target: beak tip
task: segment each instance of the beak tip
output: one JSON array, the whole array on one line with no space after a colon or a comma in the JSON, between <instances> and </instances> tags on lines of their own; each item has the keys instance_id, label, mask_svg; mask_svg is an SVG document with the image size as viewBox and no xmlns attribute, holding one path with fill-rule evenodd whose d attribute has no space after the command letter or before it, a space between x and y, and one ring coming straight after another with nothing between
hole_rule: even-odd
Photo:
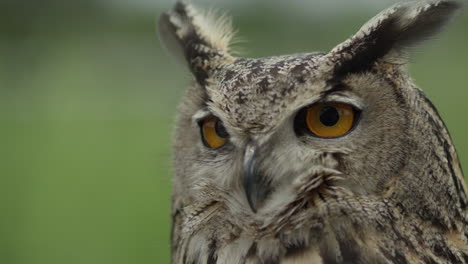
<instances>
[{"instance_id":1,"label":"beak tip","mask_svg":"<svg viewBox=\"0 0 468 264\"><path fill-rule=\"evenodd\" d=\"M251 195L247 194L247 199L249 206L254 213L257 213L256 207Z\"/></svg>"},{"instance_id":2,"label":"beak tip","mask_svg":"<svg viewBox=\"0 0 468 264\"><path fill-rule=\"evenodd\" d=\"M254 213L256 213L257 203L257 196L256 198L257 193L255 181L254 183L252 180L251 174L250 177L247 177L244 182L244 189L248 204L251 209Z\"/></svg>"},{"instance_id":3,"label":"beak tip","mask_svg":"<svg viewBox=\"0 0 468 264\"><path fill-rule=\"evenodd\" d=\"M248 204L251 209L253 213L257 213L257 209L261 206L269 191L268 184L266 184L264 177L256 171L256 149L253 145L249 145L246 149L244 157L244 172L243 185L245 192Z\"/></svg>"}]
</instances>

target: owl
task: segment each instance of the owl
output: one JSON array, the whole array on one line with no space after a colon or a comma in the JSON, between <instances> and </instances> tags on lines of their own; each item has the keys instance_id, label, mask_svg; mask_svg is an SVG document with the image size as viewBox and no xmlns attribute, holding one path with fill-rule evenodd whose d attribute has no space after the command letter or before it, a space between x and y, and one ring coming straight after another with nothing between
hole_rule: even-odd
<instances>
[{"instance_id":1,"label":"owl","mask_svg":"<svg viewBox=\"0 0 468 264\"><path fill-rule=\"evenodd\" d=\"M368 21L351 37L327 52L311 52L262 58L238 58L231 50L233 35L231 20L225 16L214 17L213 12L199 12L190 3L177 2L172 10L162 14L158 22L160 38L169 51L189 69L193 78L180 106L175 132L172 213L172 263L370 263L468 263L468 210L467 188L457 154L447 129L433 104L412 81L406 69L409 49L438 32L460 7L460 3L452 0L434 0L396 4Z\"/></svg>"}]
</instances>

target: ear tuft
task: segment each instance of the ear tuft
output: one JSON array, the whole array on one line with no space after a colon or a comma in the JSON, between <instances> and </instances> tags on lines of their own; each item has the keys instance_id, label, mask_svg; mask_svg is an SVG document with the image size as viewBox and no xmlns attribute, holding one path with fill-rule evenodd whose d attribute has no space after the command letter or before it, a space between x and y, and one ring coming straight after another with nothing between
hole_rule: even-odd
<instances>
[{"instance_id":1,"label":"ear tuft","mask_svg":"<svg viewBox=\"0 0 468 264\"><path fill-rule=\"evenodd\" d=\"M412 46L431 37L440 31L443 26L450 20L456 10L461 6L460 2L453 0L437 0L435 1L422 1L410 2L398 4L382 12L373 18L368 22L352 37L332 50L329 54L326 55L329 65L334 65L335 75L343 75L349 73L355 73L369 70L377 60L384 60L393 61L397 60L402 64L406 63L406 60L401 61L401 55L407 48Z\"/></svg>"},{"instance_id":2,"label":"ear tuft","mask_svg":"<svg viewBox=\"0 0 468 264\"><path fill-rule=\"evenodd\" d=\"M205 13L201 13L192 6L187 6L188 14L193 20L193 24L196 30L200 35L208 44L210 46L226 54L228 54L231 50L231 45L235 36L235 32L233 28L232 21L231 17L224 13L219 13L213 9L211 9Z\"/></svg>"},{"instance_id":3,"label":"ear tuft","mask_svg":"<svg viewBox=\"0 0 468 264\"><path fill-rule=\"evenodd\" d=\"M183 2L177 2L172 10L161 15L158 23L160 39L166 47L173 55L187 63L197 79L201 84L209 75L211 70L215 68L220 64L227 62L232 58L229 53L231 49L232 40L235 34L232 28L232 23L230 18L225 15L217 16L215 11L211 11L202 13L195 9L193 6Z\"/></svg>"}]
</instances>

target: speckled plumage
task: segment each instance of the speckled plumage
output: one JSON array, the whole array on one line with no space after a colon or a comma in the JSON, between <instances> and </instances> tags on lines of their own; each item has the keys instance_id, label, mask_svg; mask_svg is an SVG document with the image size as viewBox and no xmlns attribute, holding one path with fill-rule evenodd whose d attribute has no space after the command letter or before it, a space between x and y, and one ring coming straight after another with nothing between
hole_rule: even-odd
<instances>
[{"instance_id":1,"label":"speckled plumage","mask_svg":"<svg viewBox=\"0 0 468 264\"><path fill-rule=\"evenodd\" d=\"M436 33L460 4L451 0L412 2L395 5L369 21L352 37L326 53L307 53L256 59L234 57L230 52L229 43L233 35L227 18L223 16L222 23L207 26L206 19L189 4L177 3L173 10L162 15L159 21L160 36L167 47L187 64L195 78L181 104L174 145L175 161L172 246L173 263L468 263L468 207L467 190L456 152L446 128L437 111L421 90L413 84L405 69L407 48ZM318 102L337 102L351 104L362 111L359 122L352 131L338 138L321 138L299 134L294 129L293 123L300 109ZM242 183L246 156L256 156L255 173L261 175L265 196L255 213L249 206ZM216 116L223 122L229 135L229 143L218 149L209 149L202 143L198 122L208 116Z\"/></svg>"}]
</instances>

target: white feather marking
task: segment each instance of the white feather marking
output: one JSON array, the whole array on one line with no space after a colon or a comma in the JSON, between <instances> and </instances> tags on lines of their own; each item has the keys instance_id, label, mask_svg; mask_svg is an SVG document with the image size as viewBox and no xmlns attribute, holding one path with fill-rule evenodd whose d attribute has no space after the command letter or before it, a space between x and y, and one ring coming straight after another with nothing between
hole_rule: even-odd
<instances>
[{"instance_id":1,"label":"white feather marking","mask_svg":"<svg viewBox=\"0 0 468 264\"><path fill-rule=\"evenodd\" d=\"M232 19L228 15L220 13L212 9L205 12L201 12L199 11L191 5L187 5L186 11L188 15L192 20L193 25L196 31L202 39L206 41L210 46L215 48L225 53L229 53L231 50L231 45L233 41L235 34L232 23Z\"/></svg>"},{"instance_id":2,"label":"white feather marking","mask_svg":"<svg viewBox=\"0 0 468 264\"><path fill-rule=\"evenodd\" d=\"M247 255L248 251L252 245L253 241L250 239L244 238L240 238L221 248L218 254L218 259L217 263L226 263L239 264L244 263Z\"/></svg>"}]
</instances>

